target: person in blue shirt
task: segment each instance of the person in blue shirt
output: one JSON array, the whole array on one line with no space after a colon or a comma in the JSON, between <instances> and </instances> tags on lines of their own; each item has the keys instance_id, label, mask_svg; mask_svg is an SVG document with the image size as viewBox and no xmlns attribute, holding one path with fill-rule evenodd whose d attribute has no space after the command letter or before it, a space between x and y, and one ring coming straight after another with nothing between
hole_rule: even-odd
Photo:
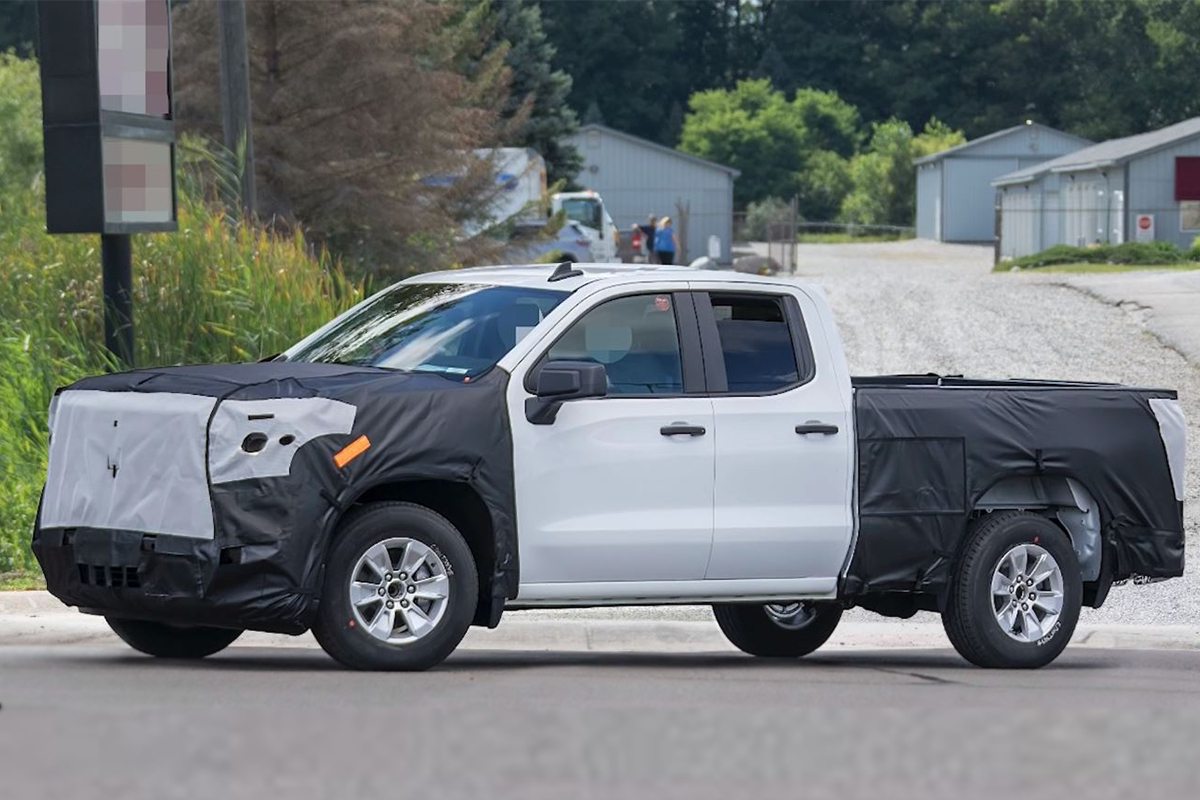
<instances>
[{"instance_id":1,"label":"person in blue shirt","mask_svg":"<svg viewBox=\"0 0 1200 800\"><path fill-rule=\"evenodd\" d=\"M680 249L678 239L671 224L672 220L669 216L664 216L659 220L654 239L654 250L659 264L673 264L676 252Z\"/></svg>"}]
</instances>

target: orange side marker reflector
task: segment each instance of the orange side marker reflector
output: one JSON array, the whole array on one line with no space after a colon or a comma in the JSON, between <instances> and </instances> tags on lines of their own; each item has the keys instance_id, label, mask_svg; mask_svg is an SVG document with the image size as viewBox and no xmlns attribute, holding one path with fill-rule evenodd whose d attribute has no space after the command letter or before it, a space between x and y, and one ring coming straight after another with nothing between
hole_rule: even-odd
<instances>
[{"instance_id":1,"label":"orange side marker reflector","mask_svg":"<svg viewBox=\"0 0 1200 800\"><path fill-rule=\"evenodd\" d=\"M333 458L335 465L339 468L343 467L352 460L367 450L372 445L366 435L361 435L334 454Z\"/></svg>"}]
</instances>

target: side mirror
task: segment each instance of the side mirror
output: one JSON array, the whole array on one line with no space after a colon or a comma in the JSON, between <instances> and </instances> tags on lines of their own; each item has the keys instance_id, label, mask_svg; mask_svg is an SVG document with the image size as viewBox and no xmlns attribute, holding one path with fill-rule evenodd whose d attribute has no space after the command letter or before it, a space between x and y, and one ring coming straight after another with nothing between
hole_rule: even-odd
<instances>
[{"instance_id":1,"label":"side mirror","mask_svg":"<svg viewBox=\"0 0 1200 800\"><path fill-rule=\"evenodd\" d=\"M608 383L604 366L595 362L573 361L548 361L539 371L536 382L536 396L527 399L525 405L526 417L532 424L547 425L554 422L561 404L565 401L606 396Z\"/></svg>"}]
</instances>

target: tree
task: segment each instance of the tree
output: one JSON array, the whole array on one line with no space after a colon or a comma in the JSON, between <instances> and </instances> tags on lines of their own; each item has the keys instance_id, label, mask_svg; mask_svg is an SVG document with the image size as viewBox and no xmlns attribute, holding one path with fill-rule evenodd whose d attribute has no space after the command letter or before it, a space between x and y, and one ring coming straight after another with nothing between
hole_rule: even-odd
<instances>
[{"instance_id":1,"label":"tree","mask_svg":"<svg viewBox=\"0 0 1200 800\"><path fill-rule=\"evenodd\" d=\"M557 63L577 79L569 101L580 112L594 101L614 126L660 140L669 108L700 90L728 89L745 77L762 77L786 95L805 87L835 92L869 123L896 117L916 128L934 116L975 137L1030 119L1100 139L1137 133L1200 114L1200 0L982 0L978 2L930 0L755 0L693 0L689 2L543 2L544 14L556 22L546 28L559 53Z\"/></svg>"},{"instance_id":2,"label":"tree","mask_svg":"<svg viewBox=\"0 0 1200 800\"><path fill-rule=\"evenodd\" d=\"M796 90L792 104L796 119L802 130L806 149L831 151L842 157L850 157L857 152L861 139L859 111L851 105L845 102L834 92L803 87Z\"/></svg>"},{"instance_id":3,"label":"tree","mask_svg":"<svg viewBox=\"0 0 1200 800\"><path fill-rule=\"evenodd\" d=\"M33 0L8 0L0 3L0 54L11 49L21 56L33 55L35 41L37 37L36 4Z\"/></svg>"},{"instance_id":4,"label":"tree","mask_svg":"<svg viewBox=\"0 0 1200 800\"><path fill-rule=\"evenodd\" d=\"M843 157L854 153L859 139L857 112L832 93L808 89L799 90L791 102L766 79L743 80L730 90L715 89L696 93L691 99L680 142L682 151L735 167L743 173L735 183L735 203L741 208L747 203L769 197L786 198L799 196L801 213L808 218L827 219L838 210L847 182Z\"/></svg>"},{"instance_id":5,"label":"tree","mask_svg":"<svg viewBox=\"0 0 1200 800\"><path fill-rule=\"evenodd\" d=\"M921 134L915 137L907 123L898 119L892 119L874 126L868 150L854 158L850 165L850 180L853 187L843 202L842 218L849 222L911 226L915 216L915 173L912 159L933 153L966 141L961 131L954 131L937 119L930 120Z\"/></svg>"},{"instance_id":6,"label":"tree","mask_svg":"<svg viewBox=\"0 0 1200 800\"><path fill-rule=\"evenodd\" d=\"M507 49L504 61L510 71L510 94L502 112L504 120L520 119L515 130L507 132L505 145L530 147L538 151L546 161L550 183L573 179L582 166L582 157L566 139L579 128L577 115L567 102L573 79L563 71L552 66L556 50L543 31L540 8L534 0L491 0L494 15L491 45Z\"/></svg>"},{"instance_id":7,"label":"tree","mask_svg":"<svg viewBox=\"0 0 1200 800\"><path fill-rule=\"evenodd\" d=\"M680 141L680 150L736 168L742 173L734 185L736 206L743 207L749 202L773 196L783 198L795 193L795 176L803 166L805 142L793 108L782 93L772 87L766 79L741 81L733 90L715 89L699 92L691 97Z\"/></svg>"},{"instance_id":8,"label":"tree","mask_svg":"<svg viewBox=\"0 0 1200 800\"><path fill-rule=\"evenodd\" d=\"M686 70L675 58L680 33L673 23L674 6L690 5L648 0L613 2L609 0L578 0L567 2L542 1L541 8L545 31L556 50L555 66L573 77L569 96L570 105L587 119L585 111L594 106L605 123L617 129L667 144L664 137L672 101L686 102L687 90L681 88Z\"/></svg>"},{"instance_id":9,"label":"tree","mask_svg":"<svg viewBox=\"0 0 1200 800\"><path fill-rule=\"evenodd\" d=\"M42 169L42 137L38 64L33 59L21 59L10 53L0 52L0 195L7 195L8 190L15 189L27 191L32 180Z\"/></svg>"},{"instance_id":10,"label":"tree","mask_svg":"<svg viewBox=\"0 0 1200 800\"><path fill-rule=\"evenodd\" d=\"M955 130L945 123L935 117L929 120L921 133L912 138L912 155L914 159L934 154L966 142L966 138L962 130Z\"/></svg>"},{"instance_id":11,"label":"tree","mask_svg":"<svg viewBox=\"0 0 1200 800\"><path fill-rule=\"evenodd\" d=\"M800 173L796 176L797 196L801 215L806 219L817 221L827 221L837 218L843 201L852 187L850 162L836 153L828 150L815 150L806 159Z\"/></svg>"},{"instance_id":12,"label":"tree","mask_svg":"<svg viewBox=\"0 0 1200 800\"><path fill-rule=\"evenodd\" d=\"M476 15L456 15L451 7L425 0L379 3L262 1L247 4L251 86L260 214L284 224L296 221L361 269L395 274L445 264L470 254L473 243L460 241L463 222L481 217L494 189L491 165L472 151L498 142L498 118L508 96L508 72L501 54L489 54ZM178 9L174 20L176 108L182 126L215 136L220 129L215 11L212 3L189 3ZM474 65L470 79L460 69L467 60Z\"/></svg>"}]
</instances>

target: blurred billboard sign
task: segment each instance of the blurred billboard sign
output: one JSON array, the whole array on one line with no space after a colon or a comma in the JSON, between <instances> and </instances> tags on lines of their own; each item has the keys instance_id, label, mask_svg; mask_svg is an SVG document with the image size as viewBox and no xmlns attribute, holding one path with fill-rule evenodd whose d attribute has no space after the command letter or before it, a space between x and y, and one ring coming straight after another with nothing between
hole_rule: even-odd
<instances>
[{"instance_id":1,"label":"blurred billboard sign","mask_svg":"<svg viewBox=\"0 0 1200 800\"><path fill-rule=\"evenodd\" d=\"M172 116L169 0L41 0L38 5L45 155L47 228L50 233L128 233L176 229L174 126Z\"/></svg>"}]
</instances>

